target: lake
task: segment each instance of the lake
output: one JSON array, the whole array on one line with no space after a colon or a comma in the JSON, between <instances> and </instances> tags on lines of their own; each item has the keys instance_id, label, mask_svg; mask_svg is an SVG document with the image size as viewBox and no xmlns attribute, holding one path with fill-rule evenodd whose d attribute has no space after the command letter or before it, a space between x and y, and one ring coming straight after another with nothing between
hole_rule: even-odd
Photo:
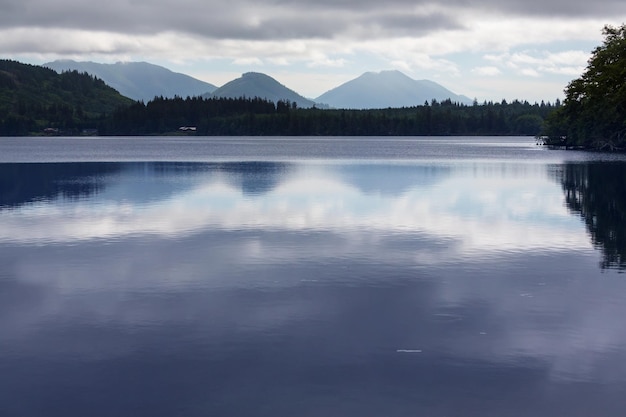
<instances>
[{"instance_id":1,"label":"lake","mask_svg":"<svg viewBox=\"0 0 626 417\"><path fill-rule=\"evenodd\" d=\"M0 138L0 415L4 417L145 416L247 416L396 417L623 416L626 409L626 258L626 156L546 149L528 137L406 138L240 138L151 137L147 138Z\"/></svg>"}]
</instances>

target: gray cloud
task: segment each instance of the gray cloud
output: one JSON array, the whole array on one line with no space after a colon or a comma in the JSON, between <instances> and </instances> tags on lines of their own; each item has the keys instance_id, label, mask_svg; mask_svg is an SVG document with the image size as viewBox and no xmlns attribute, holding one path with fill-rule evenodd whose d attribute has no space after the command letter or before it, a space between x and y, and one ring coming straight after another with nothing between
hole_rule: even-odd
<instances>
[{"instance_id":1,"label":"gray cloud","mask_svg":"<svg viewBox=\"0 0 626 417\"><path fill-rule=\"evenodd\" d=\"M116 0L96 4L77 0L62 0L54 2L39 0L10 0L0 5L0 29L24 27L63 28L106 31L130 34L152 34L167 31L183 32L207 38L261 40L282 39L332 38L348 34L366 38L390 36L419 36L429 31L461 28L458 11L512 14L525 16L568 17L612 16L626 12L626 5L623 1L607 0L597 2L552 0L554 1L484 0L470 3L466 0L454 0L441 3L426 1L394 0L383 2L370 0L360 1L350 0L309 2L302 0L253 2L249 0L232 0L226 5L214 2L206 3L193 0L163 0L159 2Z\"/></svg>"},{"instance_id":2,"label":"gray cloud","mask_svg":"<svg viewBox=\"0 0 626 417\"><path fill-rule=\"evenodd\" d=\"M345 4L325 7L293 4L288 5L268 4L262 7L255 3L240 0L225 9L211 8L193 1L164 2L150 5L131 3L124 0L115 0L102 9L94 8L90 5L75 4L70 0L65 0L61 3L34 5L35 1L5 5L9 11L0 17L0 23L4 28L15 27L66 28L72 29L95 30L137 34L151 34L166 31L179 31L210 38L248 39L253 40L323 38L330 38L349 30L366 37L368 33L383 34L415 34L434 29L460 27L454 18L440 13L419 13L387 7L379 10L379 6L359 7L352 10Z\"/></svg>"}]
</instances>

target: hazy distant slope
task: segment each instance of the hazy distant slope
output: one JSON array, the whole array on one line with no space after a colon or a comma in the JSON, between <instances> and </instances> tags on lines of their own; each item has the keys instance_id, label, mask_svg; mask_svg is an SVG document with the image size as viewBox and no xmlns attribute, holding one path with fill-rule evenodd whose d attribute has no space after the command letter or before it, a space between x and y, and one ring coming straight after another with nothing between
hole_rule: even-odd
<instances>
[{"instance_id":1,"label":"hazy distant slope","mask_svg":"<svg viewBox=\"0 0 626 417\"><path fill-rule=\"evenodd\" d=\"M281 84L273 78L265 74L253 72L244 73L241 77L227 83L213 92L210 96L219 97L223 97L238 98L242 97L253 98L257 97L271 101L276 102L280 100L293 102L297 103L298 107L307 108L315 106L315 102L304 97L292 90Z\"/></svg>"},{"instance_id":2,"label":"hazy distant slope","mask_svg":"<svg viewBox=\"0 0 626 417\"><path fill-rule=\"evenodd\" d=\"M120 62L113 64L105 64L90 62L80 62L69 60L57 60L43 65L58 72L69 70L77 70L81 72L86 72L99 78L125 96L137 100L150 101L156 96L161 96L170 98L176 96L184 97L191 96L200 96L214 91L217 87L211 84L180 73L175 73L164 67L144 62Z\"/></svg>"},{"instance_id":3,"label":"hazy distant slope","mask_svg":"<svg viewBox=\"0 0 626 417\"><path fill-rule=\"evenodd\" d=\"M357 109L392 108L423 105L425 101L431 102L432 98L438 101L449 99L455 102L470 104L471 100L467 97L455 94L437 83L426 80L417 81L398 71L383 71L378 73L368 72L353 80L347 82L319 96L315 101L319 103L323 103L335 108Z\"/></svg>"}]
</instances>

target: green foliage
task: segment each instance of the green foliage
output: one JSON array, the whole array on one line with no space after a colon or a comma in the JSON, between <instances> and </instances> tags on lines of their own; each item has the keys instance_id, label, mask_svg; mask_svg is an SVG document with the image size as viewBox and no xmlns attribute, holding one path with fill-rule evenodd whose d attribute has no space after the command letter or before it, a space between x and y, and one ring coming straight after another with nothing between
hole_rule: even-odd
<instances>
[{"instance_id":1,"label":"green foliage","mask_svg":"<svg viewBox=\"0 0 626 417\"><path fill-rule=\"evenodd\" d=\"M299 108L293 103L286 101L273 102L257 98L179 98L168 99L160 97L146 103L138 103L116 112L99 126L100 134L115 135L148 135L173 133L183 126L194 126L196 135L283 135L306 136L322 135L335 136L380 136L395 135L402 136L435 135L537 135L545 117L558 106L549 104L531 104L527 102L497 103L490 102L479 105L468 106L454 103L449 100L439 103L435 101L422 106L369 110L340 110L309 108Z\"/></svg>"},{"instance_id":2,"label":"green foliage","mask_svg":"<svg viewBox=\"0 0 626 417\"><path fill-rule=\"evenodd\" d=\"M17 136L42 133L45 128L53 128L62 133L72 134L87 128L94 128L100 119L121 107L130 105L133 101L124 97L100 80L85 73L81 74L75 71L58 74L50 69L9 60L0 60L0 136Z\"/></svg>"},{"instance_id":3,"label":"green foliage","mask_svg":"<svg viewBox=\"0 0 626 417\"><path fill-rule=\"evenodd\" d=\"M565 90L566 96L563 107L548 118L545 128L545 133L549 138L549 143L588 148L617 150L626 148L626 24L619 27L605 26L603 32L605 38L603 44L594 49L585 71L581 77L570 82Z\"/></svg>"}]
</instances>

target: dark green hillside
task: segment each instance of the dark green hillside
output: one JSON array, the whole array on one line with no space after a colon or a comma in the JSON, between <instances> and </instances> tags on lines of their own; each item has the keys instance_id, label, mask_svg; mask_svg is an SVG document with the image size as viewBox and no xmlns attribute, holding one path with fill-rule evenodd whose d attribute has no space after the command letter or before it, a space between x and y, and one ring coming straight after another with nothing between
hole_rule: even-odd
<instances>
[{"instance_id":1,"label":"dark green hillside","mask_svg":"<svg viewBox=\"0 0 626 417\"><path fill-rule=\"evenodd\" d=\"M0 60L0 135L6 136L17 135L17 136L43 133L45 129L58 129L58 133L71 134L79 133L84 129L95 128L98 122L104 115L112 113L116 109L130 105L133 101L123 96L100 80L85 73L79 73L75 71L58 74L50 69L9 60Z\"/></svg>"},{"instance_id":2,"label":"dark green hillside","mask_svg":"<svg viewBox=\"0 0 626 417\"><path fill-rule=\"evenodd\" d=\"M100 135L154 135L178 132L187 134L215 136L257 135L330 136L370 136L509 135L538 135L545 117L560 106L560 102L535 104L520 101L466 105L454 103L449 100L439 103L434 100L421 106L370 110L343 110L308 108L301 108L289 101L274 102L258 98L253 99L245 98L200 97L167 99L160 97L146 103L138 102L113 114L99 125ZM184 131L185 127L194 129Z\"/></svg>"}]
</instances>

